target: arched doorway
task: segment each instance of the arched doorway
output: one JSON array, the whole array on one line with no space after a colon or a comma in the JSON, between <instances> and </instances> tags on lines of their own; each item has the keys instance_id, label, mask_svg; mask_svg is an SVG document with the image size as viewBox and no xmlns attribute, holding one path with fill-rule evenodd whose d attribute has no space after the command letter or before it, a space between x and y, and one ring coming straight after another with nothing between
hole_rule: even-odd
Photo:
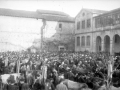
<instances>
[{"instance_id":1,"label":"arched doorway","mask_svg":"<svg viewBox=\"0 0 120 90\"><path fill-rule=\"evenodd\" d=\"M113 39L114 51L113 49L114 53L120 53L120 37L117 33L116 35L114 35Z\"/></svg>"},{"instance_id":2,"label":"arched doorway","mask_svg":"<svg viewBox=\"0 0 120 90\"><path fill-rule=\"evenodd\" d=\"M96 41L96 52L101 52L101 37L99 36L97 36Z\"/></svg>"},{"instance_id":3,"label":"arched doorway","mask_svg":"<svg viewBox=\"0 0 120 90\"><path fill-rule=\"evenodd\" d=\"M104 38L104 51L108 53L110 53L110 38L107 34Z\"/></svg>"}]
</instances>

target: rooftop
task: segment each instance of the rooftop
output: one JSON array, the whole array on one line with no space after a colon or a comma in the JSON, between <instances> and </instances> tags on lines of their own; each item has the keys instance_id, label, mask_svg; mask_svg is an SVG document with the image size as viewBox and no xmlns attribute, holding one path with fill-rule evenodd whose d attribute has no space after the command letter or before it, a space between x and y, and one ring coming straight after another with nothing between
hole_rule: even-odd
<instances>
[{"instance_id":1,"label":"rooftop","mask_svg":"<svg viewBox=\"0 0 120 90\"><path fill-rule=\"evenodd\" d=\"M102 14L107 12L109 11L100 10L92 9L82 8L78 14L77 13L76 17L80 14L82 10L84 10L93 14L98 14L96 15Z\"/></svg>"},{"instance_id":2,"label":"rooftop","mask_svg":"<svg viewBox=\"0 0 120 90\"><path fill-rule=\"evenodd\" d=\"M93 9L89 9L83 8L83 9L88 11L94 14L100 14L108 12L109 11L99 10Z\"/></svg>"},{"instance_id":3,"label":"rooftop","mask_svg":"<svg viewBox=\"0 0 120 90\"><path fill-rule=\"evenodd\" d=\"M47 14L52 15L56 15L61 16L68 17L69 15L63 12L57 11L44 10L37 9L39 10L36 11L40 14L42 14L46 15Z\"/></svg>"},{"instance_id":4,"label":"rooftop","mask_svg":"<svg viewBox=\"0 0 120 90\"><path fill-rule=\"evenodd\" d=\"M3 16L19 17L29 18L42 19L46 19L47 21L51 21L66 22L74 22L74 18L73 18L66 14L62 12L52 11L44 10L30 11L18 10L14 10L10 9L0 8L0 15Z\"/></svg>"},{"instance_id":5,"label":"rooftop","mask_svg":"<svg viewBox=\"0 0 120 90\"><path fill-rule=\"evenodd\" d=\"M116 8L118 9L111 10L98 16L95 17L98 17L106 15L113 13L117 13L120 12L120 8Z\"/></svg>"}]
</instances>

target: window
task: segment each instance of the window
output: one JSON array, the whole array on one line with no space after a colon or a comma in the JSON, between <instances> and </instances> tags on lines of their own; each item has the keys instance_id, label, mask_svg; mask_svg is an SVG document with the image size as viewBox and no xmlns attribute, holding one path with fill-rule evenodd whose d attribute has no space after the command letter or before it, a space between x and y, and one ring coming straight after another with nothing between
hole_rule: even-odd
<instances>
[{"instance_id":1,"label":"window","mask_svg":"<svg viewBox=\"0 0 120 90\"><path fill-rule=\"evenodd\" d=\"M87 19L87 28L90 28L91 26L91 19Z\"/></svg>"},{"instance_id":2,"label":"window","mask_svg":"<svg viewBox=\"0 0 120 90\"><path fill-rule=\"evenodd\" d=\"M64 51L64 48L60 48L60 51Z\"/></svg>"},{"instance_id":3,"label":"window","mask_svg":"<svg viewBox=\"0 0 120 90\"><path fill-rule=\"evenodd\" d=\"M103 27L106 27L107 25L107 16L104 16L103 19Z\"/></svg>"},{"instance_id":4,"label":"window","mask_svg":"<svg viewBox=\"0 0 120 90\"><path fill-rule=\"evenodd\" d=\"M80 37L77 37L77 46L80 46Z\"/></svg>"},{"instance_id":5,"label":"window","mask_svg":"<svg viewBox=\"0 0 120 90\"><path fill-rule=\"evenodd\" d=\"M114 21L112 16L108 16L108 19L107 24L109 25L113 25Z\"/></svg>"},{"instance_id":6,"label":"window","mask_svg":"<svg viewBox=\"0 0 120 90\"><path fill-rule=\"evenodd\" d=\"M82 36L81 46L85 46L85 36Z\"/></svg>"},{"instance_id":7,"label":"window","mask_svg":"<svg viewBox=\"0 0 120 90\"><path fill-rule=\"evenodd\" d=\"M81 29L80 28L80 22L81 21L77 22L77 30Z\"/></svg>"},{"instance_id":8,"label":"window","mask_svg":"<svg viewBox=\"0 0 120 90\"><path fill-rule=\"evenodd\" d=\"M100 27L103 27L104 23L104 18L102 17L104 16L100 17Z\"/></svg>"},{"instance_id":9,"label":"window","mask_svg":"<svg viewBox=\"0 0 120 90\"><path fill-rule=\"evenodd\" d=\"M95 28L98 28L98 20L99 19L95 18Z\"/></svg>"},{"instance_id":10,"label":"window","mask_svg":"<svg viewBox=\"0 0 120 90\"><path fill-rule=\"evenodd\" d=\"M86 42L87 46L90 46L90 36L87 36L87 38Z\"/></svg>"},{"instance_id":11,"label":"window","mask_svg":"<svg viewBox=\"0 0 120 90\"><path fill-rule=\"evenodd\" d=\"M120 25L120 13L118 16L118 21Z\"/></svg>"},{"instance_id":12,"label":"window","mask_svg":"<svg viewBox=\"0 0 120 90\"><path fill-rule=\"evenodd\" d=\"M116 13L115 16L115 24L120 24L120 14L118 13Z\"/></svg>"},{"instance_id":13,"label":"window","mask_svg":"<svg viewBox=\"0 0 120 90\"><path fill-rule=\"evenodd\" d=\"M59 46L59 51L64 51L65 49L65 47L63 46Z\"/></svg>"},{"instance_id":14,"label":"window","mask_svg":"<svg viewBox=\"0 0 120 90\"><path fill-rule=\"evenodd\" d=\"M118 15L118 18L120 18L120 12Z\"/></svg>"},{"instance_id":15,"label":"window","mask_svg":"<svg viewBox=\"0 0 120 90\"><path fill-rule=\"evenodd\" d=\"M59 24L59 28L62 28L62 24Z\"/></svg>"},{"instance_id":16,"label":"window","mask_svg":"<svg viewBox=\"0 0 120 90\"><path fill-rule=\"evenodd\" d=\"M100 26L100 18L95 18L95 28L99 28Z\"/></svg>"},{"instance_id":17,"label":"window","mask_svg":"<svg viewBox=\"0 0 120 90\"><path fill-rule=\"evenodd\" d=\"M85 20L83 20L82 23L82 29L85 29Z\"/></svg>"},{"instance_id":18,"label":"window","mask_svg":"<svg viewBox=\"0 0 120 90\"><path fill-rule=\"evenodd\" d=\"M82 16L85 16L85 13L83 13Z\"/></svg>"}]
</instances>

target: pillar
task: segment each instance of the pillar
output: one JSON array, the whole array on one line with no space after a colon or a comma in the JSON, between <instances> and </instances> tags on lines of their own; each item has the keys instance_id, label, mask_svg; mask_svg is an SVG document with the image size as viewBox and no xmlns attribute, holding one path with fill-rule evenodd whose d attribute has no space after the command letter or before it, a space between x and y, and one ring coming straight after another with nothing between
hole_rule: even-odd
<instances>
[{"instance_id":1,"label":"pillar","mask_svg":"<svg viewBox=\"0 0 120 90\"><path fill-rule=\"evenodd\" d=\"M105 50L104 44L104 40L102 40L101 45L101 51L104 52Z\"/></svg>"},{"instance_id":2,"label":"pillar","mask_svg":"<svg viewBox=\"0 0 120 90\"><path fill-rule=\"evenodd\" d=\"M114 47L113 40L110 40L110 55L113 55L114 53Z\"/></svg>"},{"instance_id":3,"label":"pillar","mask_svg":"<svg viewBox=\"0 0 120 90\"><path fill-rule=\"evenodd\" d=\"M93 52L97 52L97 50L96 41L94 41L92 45L93 45Z\"/></svg>"}]
</instances>

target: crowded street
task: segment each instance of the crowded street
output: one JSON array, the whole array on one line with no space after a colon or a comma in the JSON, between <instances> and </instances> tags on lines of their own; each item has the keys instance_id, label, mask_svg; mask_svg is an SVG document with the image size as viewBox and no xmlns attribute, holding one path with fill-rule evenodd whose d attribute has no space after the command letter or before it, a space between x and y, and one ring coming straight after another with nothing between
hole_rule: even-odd
<instances>
[{"instance_id":1,"label":"crowded street","mask_svg":"<svg viewBox=\"0 0 120 90\"><path fill-rule=\"evenodd\" d=\"M59 80L69 80L80 83L80 84L84 84L81 88L88 88L94 90L96 90L106 83L107 77L108 62L110 59L110 55L107 53L102 53L104 52L98 53L91 53L86 51L84 52L75 52L77 53L69 52L57 52L51 53L49 52L41 54L43 55L33 53L23 52L4 52L0 53L1 60L0 64L0 68L1 80L3 79L2 76L3 75L9 74L10 75L6 82L1 82L1 86L3 89L4 90L10 90L11 85L14 85L16 89L23 90L29 90L27 89L36 90L55 90L57 85L59 84ZM112 57L114 61L114 69L112 77L112 85L119 88L120 84L119 80L120 80L119 76L120 72L120 68L119 64L120 64L119 58L118 56L114 57L112 55ZM15 78L13 74L15 73L20 74L20 77L19 75ZM46 67L48 69L46 69L42 67ZM51 85L47 85L48 82ZM19 67L20 68L19 71L18 70ZM51 89L47 89L50 88L51 86ZM69 87L72 88L72 87L73 86ZM73 88L74 90L74 85Z\"/></svg>"},{"instance_id":2,"label":"crowded street","mask_svg":"<svg viewBox=\"0 0 120 90\"><path fill-rule=\"evenodd\" d=\"M120 0L0 0L0 90L120 90L120 4Z\"/></svg>"}]
</instances>

